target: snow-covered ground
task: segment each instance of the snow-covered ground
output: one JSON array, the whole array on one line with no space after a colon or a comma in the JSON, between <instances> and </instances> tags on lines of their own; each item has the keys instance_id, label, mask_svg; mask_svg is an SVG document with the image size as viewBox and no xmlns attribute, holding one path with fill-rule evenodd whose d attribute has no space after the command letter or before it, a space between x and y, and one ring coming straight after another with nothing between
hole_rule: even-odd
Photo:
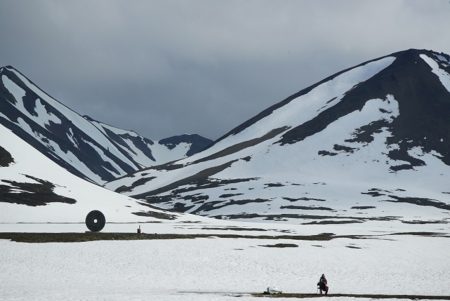
<instances>
[{"instance_id":1,"label":"snow-covered ground","mask_svg":"<svg viewBox=\"0 0 450 301\"><path fill-rule=\"evenodd\" d=\"M136 241L100 241L80 243L57 243L37 244L19 243L0 240L1 283L0 288L0 300L259 300L248 294L265 290L267 286L275 286L286 292L315 293L317 280L323 272L327 275L330 286L330 293L357 293L450 295L450 270L449 239L413 236L393 236L388 240L363 240L339 239L326 242L315 241L209 238ZM263 247L276 243L291 243L298 247L278 248ZM328 298L332 300L360 300L348 298Z\"/></svg>"},{"instance_id":2,"label":"snow-covered ground","mask_svg":"<svg viewBox=\"0 0 450 301\"><path fill-rule=\"evenodd\" d=\"M207 238L117 241L95 241L79 243L20 243L0 239L0 259L2 270L0 277L0 300L201 300L259 300L252 293L262 292L269 286L276 287L287 293L315 293L317 279L323 272L328 276L332 293L450 295L450 229L448 224L406 224L395 221L375 221L359 224L319 225L304 225L268 222L241 222L184 215L174 220L163 220L144 223L108 223L103 232L134 232L139 224L144 233L173 234L209 234ZM83 233L86 229L82 221L64 224L48 223L27 224L6 223L0 224L0 232L62 232ZM305 240L297 236L317 235L323 233L333 233L340 237L329 240ZM330 297L329 300L364 300L368 299ZM236 238L223 238L224 233L241 236ZM273 247L277 244L289 244L285 247ZM434 237L425 233L438 233Z\"/></svg>"}]
</instances>

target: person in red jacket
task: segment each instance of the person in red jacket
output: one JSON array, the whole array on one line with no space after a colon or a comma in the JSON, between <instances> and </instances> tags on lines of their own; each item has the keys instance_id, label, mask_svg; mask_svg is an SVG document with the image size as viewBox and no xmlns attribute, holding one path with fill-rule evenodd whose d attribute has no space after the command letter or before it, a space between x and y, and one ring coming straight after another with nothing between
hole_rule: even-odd
<instances>
[{"instance_id":1,"label":"person in red jacket","mask_svg":"<svg viewBox=\"0 0 450 301\"><path fill-rule=\"evenodd\" d=\"M322 295L324 291L326 296L328 293L329 288L328 285L327 280L324 274L322 274L318 283L317 284L319 290L321 295Z\"/></svg>"}]
</instances>

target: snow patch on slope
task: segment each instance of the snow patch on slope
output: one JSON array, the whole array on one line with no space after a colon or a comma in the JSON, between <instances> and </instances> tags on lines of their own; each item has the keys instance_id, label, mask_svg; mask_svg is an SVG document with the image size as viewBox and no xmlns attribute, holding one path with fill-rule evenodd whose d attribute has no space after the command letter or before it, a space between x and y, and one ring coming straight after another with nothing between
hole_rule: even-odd
<instances>
[{"instance_id":1,"label":"snow patch on slope","mask_svg":"<svg viewBox=\"0 0 450 301\"><path fill-rule=\"evenodd\" d=\"M420 56L431 68L433 73L437 75L439 79L448 92L450 92L450 74L445 71L446 70L441 69L437 63L431 58L424 54L420 54Z\"/></svg>"},{"instance_id":2,"label":"snow patch on slope","mask_svg":"<svg viewBox=\"0 0 450 301\"><path fill-rule=\"evenodd\" d=\"M176 160L182 158L186 157L186 153L190 150L191 144L189 143L180 143L174 147L175 148L170 149L165 145L158 143L153 144L152 148L154 152L155 159L161 164Z\"/></svg>"},{"instance_id":3,"label":"snow patch on slope","mask_svg":"<svg viewBox=\"0 0 450 301\"><path fill-rule=\"evenodd\" d=\"M56 123L61 123L61 120L56 116L51 113L47 112L44 105L39 98L36 99L34 111L35 114L30 113L25 107L23 102L23 98L26 94L24 90L13 82L6 76L2 74L2 81L5 86L9 92L13 95L17 102L15 106L28 117L39 125L43 128L47 129L51 122Z\"/></svg>"}]
</instances>

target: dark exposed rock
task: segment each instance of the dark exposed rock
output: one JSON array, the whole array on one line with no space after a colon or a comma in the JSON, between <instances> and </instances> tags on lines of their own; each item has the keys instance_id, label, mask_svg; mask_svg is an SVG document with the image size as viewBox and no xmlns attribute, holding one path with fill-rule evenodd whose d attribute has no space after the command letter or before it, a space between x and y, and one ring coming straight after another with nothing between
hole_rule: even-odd
<instances>
[{"instance_id":1,"label":"dark exposed rock","mask_svg":"<svg viewBox=\"0 0 450 301\"><path fill-rule=\"evenodd\" d=\"M231 226L229 227L204 227L201 229L208 230L217 230L236 231L253 231L264 232L268 231L267 229L257 228L249 228L241 227Z\"/></svg>"},{"instance_id":2,"label":"dark exposed rock","mask_svg":"<svg viewBox=\"0 0 450 301\"><path fill-rule=\"evenodd\" d=\"M317 210L332 211L336 211L331 208L327 207L313 206L307 206L291 205L287 205L285 206L281 206L280 209L290 209L307 210Z\"/></svg>"},{"instance_id":3,"label":"dark exposed rock","mask_svg":"<svg viewBox=\"0 0 450 301\"><path fill-rule=\"evenodd\" d=\"M14 163L14 160L10 153L0 146L0 167L6 167L8 166L12 163Z\"/></svg>"},{"instance_id":4,"label":"dark exposed rock","mask_svg":"<svg viewBox=\"0 0 450 301\"><path fill-rule=\"evenodd\" d=\"M282 198L291 202L295 202L299 200L304 201L317 201L324 202L327 200L318 198L303 197L297 198L284 197Z\"/></svg>"},{"instance_id":5,"label":"dark exposed rock","mask_svg":"<svg viewBox=\"0 0 450 301\"><path fill-rule=\"evenodd\" d=\"M167 195L160 196L156 195L154 196L148 196L146 199L147 203L152 204L164 203L168 203L172 201L172 197Z\"/></svg>"},{"instance_id":6,"label":"dark exposed rock","mask_svg":"<svg viewBox=\"0 0 450 301\"><path fill-rule=\"evenodd\" d=\"M390 193L392 193L391 191L379 189L377 188L372 188L367 191L369 192L361 192L361 194L371 195L371 196L375 197L384 196Z\"/></svg>"},{"instance_id":7,"label":"dark exposed rock","mask_svg":"<svg viewBox=\"0 0 450 301\"><path fill-rule=\"evenodd\" d=\"M395 172L397 171L404 170L408 170L413 169L413 166L410 164L400 164L402 165L398 165L390 166L390 169Z\"/></svg>"},{"instance_id":8,"label":"dark exposed rock","mask_svg":"<svg viewBox=\"0 0 450 301\"><path fill-rule=\"evenodd\" d=\"M408 147L406 146L399 149L393 150L391 150L388 154L389 157L394 160L401 160L409 162L409 166L408 164L404 164L396 166L391 166L391 170L395 171L405 169L411 169L415 166L424 166L425 162L419 159L412 157L407 153ZM405 143L401 143L401 145L403 144Z\"/></svg>"},{"instance_id":9,"label":"dark exposed rock","mask_svg":"<svg viewBox=\"0 0 450 301\"><path fill-rule=\"evenodd\" d=\"M346 248L356 249L360 249L362 248L353 245L349 245L345 247L348 247Z\"/></svg>"},{"instance_id":10,"label":"dark exposed rock","mask_svg":"<svg viewBox=\"0 0 450 301\"><path fill-rule=\"evenodd\" d=\"M329 241L336 238L365 239L364 237L348 235L350 236L339 236L332 233L323 233L315 235L307 235L303 236L297 235L279 235L275 236L267 235L252 235L224 234L217 233L211 234L178 234L136 233L113 233L109 232L85 233L16 233L0 232L0 239L8 239L17 242L38 243L61 242L79 242L105 240L156 240L179 239L210 238L228 238L263 239L269 239L278 240L285 239L311 241Z\"/></svg>"},{"instance_id":11,"label":"dark exposed rock","mask_svg":"<svg viewBox=\"0 0 450 301\"><path fill-rule=\"evenodd\" d=\"M374 140L374 134L381 133L383 128L387 128L390 124L385 120L379 120L372 122L359 128L352 134L352 138L344 140L351 143L357 142L365 144L368 144Z\"/></svg>"},{"instance_id":12,"label":"dark exposed rock","mask_svg":"<svg viewBox=\"0 0 450 301\"><path fill-rule=\"evenodd\" d=\"M172 220L176 219L176 216L174 215L169 214L161 212L150 211L147 211L143 212L133 212L133 214L137 216L149 217L158 218L156 219Z\"/></svg>"},{"instance_id":13,"label":"dark exposed rock","mask_svg":"<svg viewBox=\"0 0 450 301\"><path fill-rule=\"evenodd\" d=\"M0 202L11 203L32 206L44 206L50 203L58 203L75 204L76 200L56 194L54 191L55 185L47 181L36 178L34 177L26 176L36 181L38 183L33 183L19 182L7 180L0 180L8 185L0 184Z\"/></svg>"},{"instance_id":14,"label":"dark exposed rock","mask_svg":"<svg viewBox=\"0 0 450 301\"><path fill-rule=\"evenodd\" d=\"M448 222L444 220L421 220L403 221L404 220L400 221L405 224L448 224Z\"/></svg>"},{"instance_id":15,"label":"dark exposed rock","mask_svg":"<svg viewBox=\"0 0 450 301\"><path fill-rule=\"evenodd\" d=\"M173 207L173 211L178 212L185 212L189 210L194 207L194 205L190 206L186 206L185 204L180 202L176 202Z\"/></svg>"},{"instance_id":16,"label":"dark exposed rock","mask_svg":"<svg viewBox=\"0 0 450 301\"><path fill-rule=\"evenodd\" d=\"M406 197L399 197L394 195L388 195L395 200L386 200L387 202L408 203L417 205L422 206L428 206L437 208L445 210L450 210L450 205L439 201L426 198Z\"/></svg>"},{"instance_id":17,"label":"dark exposed rock","mask_svg":"<svg viewBox=\"0 0 450 301\"><path fill-rule=\"evenodd\" d=\"M361 192L361 194L363 194L370 195L374 197L384 196L386 194L381 193L377 191L371 191L367 192Z\"/></svg>"},{"instance_id":18,"label":"dark exposed rock","mask_svg":"<svg viewBox=\"0 0 450 301\"><path fill-rule=\"evenodd\" d=\"M210 146L214 142L209 139L196 134L189 135L185 134L183 135L179 135L166 138L159 141L159 143L164 145L170 149L175 148L178 144L183 143L187 143L192 145L186 155L190 156L204 150Z\"/></svg>"},{"instance_id":19,"label":"dark exposed rock","mask_svg":"<svg viewBox=\"0 0 450 301\"><path fill-rule=\"evenodd\" d=\"M333 148L336 151L341 152L352 153L357 149L355 148L354 148L342 145L335 144Z\"/></svg>"},{"instance_id":20,"label":"dark exposed rock","mask_svg":"<svg viewBox=\"0 0 450 301\"><path fill-rule=\"evenodd\" d=\"M348 224L361 223L364 221L358 220L323 220L321 221L315 221L304 223L301 224L305 225L321 225L338 224Z\"/></svg>"},{"instance_id":21,"label":"dark exposed rock","mask_svg":"<svg viewBox=\"0 0 450 301\"><path fill-rule=\"evenodd\" d=\"M215 205L220 204L223 202L221 201L211 201L204 203L190 213L196 214L200 214L198 213L210 211L216 209Z\"/></svg>"},{"instance_id":22,"label":"dark exposed rock","mask_svg":"<svg viewBox=\"0 0 450 301\"><path fill-rule=\"evenodd\" d=\"M185 201L186 200L189 200L194 203L202 203L207 200L209 199L209 197L208 195L196 194L194 195L190 195L184 196Z\"/></svg>"},{"instance_id":23,"label":"dark exposed rock","mask_svg":"<svg viewBox=\"0 0 450 301\"><path fill-rule=\"evenodd\" d=\"M219 179L211 178L212 177L208 178L199 179L191 184L195 184L195 186L189 187L183 187L176 189L172 191L172 194L176 195L189 192L203 189L219 187L236 183L239 183L252 181L258 179L256 178L248 178L226 179ZM229 191L233 191L237 190L236 188L232 187L231 188L227 188L223 190Z\"/></svg>"},{"instance_id":24,"label":"dark exposed rock","mask_svg":"<svg viewBox=\"0 0 450 301\"><path fill-rule=\"evenodd\" d=\"M335 156L338 154L336 153L323 150L319 150L321 151L318 151L318 155L325 156Z\"/></svg>"},{"instance_id":25,"label":"dark exposed rock","mask_svg":"<svg viewBox=\"0 0 450 301\"><path fill-rule=\"evenodd\" d=\"M265 188L272 187L281 187L286 186L281 183L268 183L263 185L265 185Z\"/></svg>"},{"instance_id":26,"label":"dark exposed rock","mask_svg":"<svg viewBox=\"0 0 450 301\"><path fill-rule=\"evenodd\" d=\"M226 148L211 155L200 159L192 163L193 164L215 159L235 153L244 149L255 145L270 139L287 130L287 127L283 127L275 129L270 131L264 135L260 137L252 139L247 141L241 142ZM248 156L243 160L249 161Z\"/></svg>"},{"instance_id":27,"label":"dark exposed rock","mask_svg":"<svg viewBox=\"0 0 450 301\"><path fill-rule=\"evenodd\" d=\"M134 215L146 217L153 217L159 219L173 220L176 219L176 215L157 211L150 210L148 211L133 212ZM144 202L140 202L138 203L149 208L159 210L159 208L155 207L150 204Z\"/></svg>"},{"instance_id":28,"label":"dark exposed rock","mask_svg":"<svg viewBox=\"0 0 450 301\"><path fill-rule=\"evenodd\" d=\"M134 188L138 186L142 185L156 178L157 177L149 177L147 178L143 177L132 183L132 185L128 186L121 186L116 189L115 192L121 193L130 191Z\"/></svg>"},{"instance_id":29,"label":"dark exposed rock","mask_svg":"<svg viewBox=\"0 0 450 301\"><path fill-rule=\"evenodd\" d=\"M241 193L237 193L233 194L223 194L218 197L220 198L229 198L235 196L244 195Z\"/></svg>"},{"instance_id":30,"label":"dark exposed rock","mask_svg":"<svg viewBox=\"0 0 450 301\"><path fill-rule=\"evenodd\" d=\"M266 199L261 199L257 198L259 199L238 200L213 201L212 201L205 203L194 211L191 213L199 213L214 210L233 205L243 205L251 203L261 203L270 202L270 200Z\"/></svg>"},{"instance_id":31,"label":"dark exposed rock","mask_svg":"<svg viewBox=\"0 0 450 301\"><path fill-rule=\"evenodd\" d=\"M377 207L373 206L354 206L350 208L352 209L363 210L370 209L374 209Z\"/></svg>"},{"instance_id":32,"label":"dark exposed rock","mask_svg":"<svg viewBox=\"0 0 450 301\"><path fill-rule=\"evenodd\" d=\"M296 248L299 246L296 244L282 243L278 243L276 244L260 245L261 247L278 248Z\"/></svg>"}]
</instances>

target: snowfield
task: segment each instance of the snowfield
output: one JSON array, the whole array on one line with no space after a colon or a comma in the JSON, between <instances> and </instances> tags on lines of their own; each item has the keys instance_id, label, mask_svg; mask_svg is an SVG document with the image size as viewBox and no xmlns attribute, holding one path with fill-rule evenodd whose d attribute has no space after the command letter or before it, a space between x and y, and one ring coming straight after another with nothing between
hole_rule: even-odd
<instances>
[{"instance_id":1,"label":"snowfield","mask_svg":"<svg viewBox=\"0 0 450 301\"><path fill-rule=\"evenodd\" d=\"M191 300L260 300L252 293L261 293L269 286L278 288L287 293L316 293L316 284L321 273L327 274L331 293L381 294L450 296L450 227L446 224L408 224L392 221L375 221L359 224L319 225L305 225L261 222L257 223L231 221L183 215L175 220L163 220L144 223L110 223L105 227L104 234L122 232L133 233L140 224L143 233L170 234L208 235L200 238L78 242L28 243L0 240L0 261L2 267L0 293L1 300L166 300L172 301ZM0 235L4 232L66 232L83 234L86 228L82 222L61 224L53 223L0 223ZM335 238L323 240L317 237L323 233L335 233ZM358 298L338 298L330 297L326 300L370 300ZM223 235L237 235L228 239Z\"/></svg>"},{"instance_id":2,"label":"snowfield","mask_svg":"<svg viewBox=\"0 0 450 301\"><path fill-rule=\"evenodd\" d=\"M450 295L450 274L449 239L408 236L394 236L387 240L364 240L338 239L327 242L307 241L244 239L220 239L216 238L142 241L102 241L82 243L61 243L31 244L0 241L0 257L2 265L0 295L2 300L245 300L259 300L249 293L262 292L268 286L275 286L285 292L315 293L317 280L323 272L327 275L330 286L330 293L364 293ZM281 248L263 247L277 243L297 244L299 247ZM326 298L333 300L361 300L356 298Z\"/></svg>"}]
</instances>

